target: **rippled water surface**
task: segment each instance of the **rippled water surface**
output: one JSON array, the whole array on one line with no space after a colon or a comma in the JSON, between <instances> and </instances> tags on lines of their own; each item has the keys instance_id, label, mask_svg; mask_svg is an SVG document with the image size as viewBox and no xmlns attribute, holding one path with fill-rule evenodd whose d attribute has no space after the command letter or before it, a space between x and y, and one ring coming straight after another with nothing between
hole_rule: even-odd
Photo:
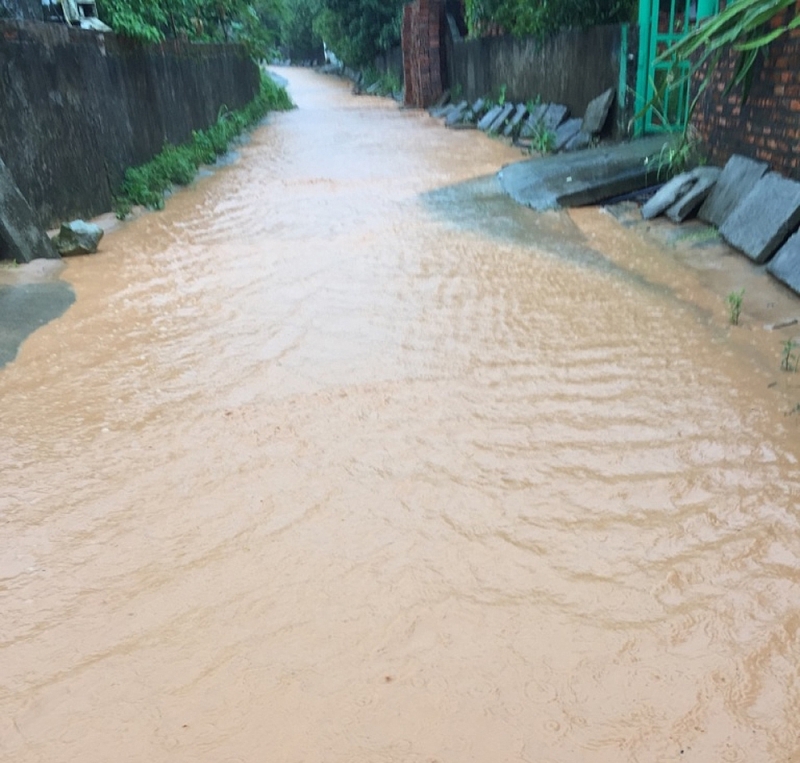
<instances>
[{"instance_id":1,"label":"rippled water surface","mask_svg":"<svg viewBox=\"0 0 800 763\"><path fill-rule=\"evenodd\" d=\"M533 214L501 197L492 174L519 154L479 134L444 130L424 113L404 112L385 100L352 97L344 84L307 71L289 71L296 111L274 116L241 150L240 160L171 198L164 212L145 215L105 237L102 254L71 261L62 277L77 295L67 314L36 332L1 373L0 758L5 761L105 763L124 761L371 763L390 761L578 763L800 761L800 533L798 527L800 429L764 398L765 383L680 291L651 281L607 257L600 244L615 241L597 212L598 242L566 213Z\"/></svg>"}]
</instances>

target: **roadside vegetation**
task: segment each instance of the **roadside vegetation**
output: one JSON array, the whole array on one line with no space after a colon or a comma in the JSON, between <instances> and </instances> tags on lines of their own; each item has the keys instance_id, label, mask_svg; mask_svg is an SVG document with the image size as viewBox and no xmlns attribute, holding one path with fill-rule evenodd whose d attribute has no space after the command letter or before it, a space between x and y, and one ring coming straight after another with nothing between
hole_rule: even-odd
<instances>
[{"instance_id":1,"label":"roadside vegetation","mask_svg":"<svg viewBox=\"0 0 800 763\"><path fill-rule=\"evenodd\" d=\"M218 156L225 154L231 141L247 129L255 125L270 111L291 109L292 105L287 92L266 75L262 75L260 91L256 98L241 110L221 112L216 123L207 129L193 132L192 140L178 146L166 145L160 153L144 165L127 169L119 194L115 197L114 210L118 218L124 219L135 204L154 209L161 209L164 205L165 194L173 185L184 186L192 182L200 165L214 163Z\"/></svg>"}]
</instances>

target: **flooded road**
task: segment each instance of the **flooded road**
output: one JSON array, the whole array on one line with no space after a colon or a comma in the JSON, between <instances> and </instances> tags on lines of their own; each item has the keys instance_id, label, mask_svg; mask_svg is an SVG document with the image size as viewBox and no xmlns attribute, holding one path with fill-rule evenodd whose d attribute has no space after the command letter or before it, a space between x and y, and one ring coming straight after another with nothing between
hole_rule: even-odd
<instances>
[{"instance_id":1,"label":"flooded road","mask_svg":"<svg viewBox=\"0 0 800 763\"><path fill-rule=\"evenodd\" d=\"M679 272L654 281L603 252L621 245L600 212L533 214L502 197L492 175L519 154L476 133L446 131L424 114L401 111L385 100L352 97L346 85L304 70L288 72L298 111L276 115L241 148L241 159L103 239L102 255L71 260L62 276L75 292L75 304L23 343L16 360L1 370L0 760L29 763L190 762L424 763L800 761L800 428L766 396L766 376L693 301Z\"/></svg>"}]
</instances>

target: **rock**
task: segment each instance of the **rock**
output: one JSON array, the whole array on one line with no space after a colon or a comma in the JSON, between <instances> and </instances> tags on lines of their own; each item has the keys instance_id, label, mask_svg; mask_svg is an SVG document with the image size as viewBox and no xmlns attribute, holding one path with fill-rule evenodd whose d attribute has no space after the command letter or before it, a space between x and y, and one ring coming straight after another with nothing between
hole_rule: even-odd
<instances>
[{"instance_id":1,"label":"rock","mask_svg":"<svg viewBox=\"0 0 800 763\"><path fill-rule=\"evenodd\" d=\"M11 173L0 158L0 257L11 257L19 264L42 258L49 259L57 259L59 255L44 232L38 224L31 208L17 187Z\"/></svg>"},{"instance_id":2,"label":"rock","mask_svg":"<svg viewBox=\"0 0 800 763\"><path fill-rule=\"evenodd\" d=\"M542 124L546 130L553 132L566 120L569 114L569 110L567 106L556 104L550 104L547 108L542 117Z\"/></svg>"},{"instance_id":3,"label":"rock","mask_svg":"<svg viewBox=\"0 0 800 763\"><path fill-rule=\"evenodd\" d=\"M783 178L777 173L771 172L760 179L749 193L733 210L720 228L720 233L727 242L741 251L758 264L766 262L800 224L800 183Z\"/></svg>"},{"instance_id":4,"label":"rock","mask_svg":"<svg viewBox=\"0 0 800 763\"><path fill-rule=\"evenodd\" d=\"M695 180L691 172L687 172L676 176L662 186L662 187L642 208L641 212L643 219L648 220L656 217L663 213L669 208L694 185Z\"/></svg>"},{"instance_id":5,"label":"rock","mask_svg":"<svg viewBox=\"0 0 800 763\"><path fill-rule=\"evenodd\" d=\"M97 225L80 220L76 220L69 223L62 223L59 234L53 240L61 256L67 256L83 254L92 254L96 252L100 241L104 234L103 230Z\"/></svg>"},{"instance_id":6,"label":"rock","mask_svg":"<svg viewBox=\"0 0 800 763\"><path fill-rule=\"evenodd\" d=\"M527 108L525 104L518 104L514 113L509 120L503 133L507 137L511 136L517 126L527 113Z\"/></svg>"},{"instance_id":7,"label":"rock","mask_svg":"<svg viewBox=\"0 0 800 763\"><path fill-rule=\"evenodd\" d=\"M582 129L569 140L564 149L565 151L574 151L586 149L591 145L592 140L592 136Z\"/></svg>"},{"instance_id":8,"label":"rock","mask_svg":"<svg viewBox=\"0 0 800 763\"><path fill-rule=\"evenodd\" d=\"M450 126L454 125L462 119L468 107L468 102L464 99L452 109L445 119L445 125Z\"/></svg>"},{"instance_id":9,"label":"rock","mask_svg":"<svg viewBox=\"0 0 800 763\"><path fill-rule=\"evenodd\" d=\"M555 139L554 150L559 151L565 148L568 143L581 131L582 119L569 119L558 127L555 132Z\"/></svg>"},{"instance_id":10,"label":"rock","mask_svg":"<svg viewBox=\"0 0 800 763\"><path fill-rule=\"evenodd\" d=\"M502 106L495 106L489 110L478 123L477 127L481 130L486 131L502 111Z\"/></svg>"},{"instance_id":11,"label":"rock","mask_svg":"<svg viewBox=\"0 0 800 763\"><path fill-rule=\"evenodd\" d=\"M602 94L590 102L587 107L583 120L582 131L591 135L595 135L600 133L605 125L612 105L614 100L615 92L613 88L610 88Z\"/></svg>"},{"instance_id":12,"label":"rock","mask_svg":"<svg viewBox=\"0 0 800 763\"><path fill-rule=\"evenodd\" d=\"M500 112L488 129L487 132L492 133L497 133L508 118L514 108L513 104L507 103L502 108Z\"/></svg>"},{"instance_id":13,"label":"rock","mask_svg":"<svg viewBox=\"0 0 800 763\"><path fill-rule=\"evenodd\" d=\"M699 167L691 172L696 181L693 186L666 211L667 217L674 222L681 223L699 208L717 182L722 171L715 167Z\"/></svg>"},{"instance_id":14,"label":"rock","mask_svg":"<svg viewBox=\"0 0 800 763\"><path fill-rule=\"evenodd\" d=\"M764 162L760 162L738 155L733 155L725 166L716 184L698 212L698 218L717 227L721 227L729 215L738 204L752 189L768 170L768 165Z\"/></svg>"},{"instance_id":15,"label":"rock","mask_svg":"<svg viewBox=\"0 0 800 763\"><path fill-rule=\"evenodd\" d=\"M376 82L367 87L365 92L370 95L376 95L379 91L381 86L381 82Z\"/></svg>"},{"instance_id":16,"label":"rock","mask_svg":"<svg viewBox=\"0 0 800 763\"><path fill-rule=\"evenodd\" d=\"M796 233L783 246L767 266L767 271L794 291L800 295L800 233ZM784 327L797 322L795 318L793 322L785 321L781 324L776 324L775 328Z\"/></svg>"},{"instance_id":17,"label":"rock","mask_svg":"<svg viewBox=\"0 0 800 763\"><path fill-rule=\"evenodd\" d=\"M440 109L449 103L451 98L451 94L449 89L446 89L442 94L432 106L430 110Z\"/></svg>"},{"instance_id":18,"label":"rock","mask_svg":"<svg viewBox=\"0 0 800 763\"><path fill-rule=\"evenodd\" d=\"M482 98L478 98L471 106L471 111L476 115L480 113L484 107L486 101Z\"/></svg>"}]
</instances>

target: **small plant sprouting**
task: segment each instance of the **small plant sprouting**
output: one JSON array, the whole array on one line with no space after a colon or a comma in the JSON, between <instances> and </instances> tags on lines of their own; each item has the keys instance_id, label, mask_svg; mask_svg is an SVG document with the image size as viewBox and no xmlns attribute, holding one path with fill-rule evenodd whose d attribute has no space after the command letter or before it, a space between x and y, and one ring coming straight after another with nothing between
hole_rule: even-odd
<instances>
[{"instance_id":1,"label":"small plant sprouting","mask_svg":"<svg viewBox=\"0 0 800 763\"><path fill-rule=\"evenodd\" d=\"M502 84L499 89L499 94L498 98L497 105L504 106L506 101L506 94L507 86L506 84Z\"/></svg>"},{"instance_id":2,"label":"small plant sprouting","mask_svg":"<svg viewBox=\"0 0 800 763\"><path fill-rule=\"evenodd\" d=\"M796 372L800 363L800 354L795 351L799 345L792 339L788 339L783 345L780 368L783 371L792 372Z\"/></svg>"},{"instance_id":3,"label":"small plant sprouting","mask_svg":"<svg viewBox=\"0 0 800 763\"><path fill-rule=\"evenodd\" d=\"M531 137L530 152L533 153L545 154L551 152L555 146L556 137L554 133L546 128L542 125L538 124Z\"/></svg>"},{"instance_id":4,"label":"small plant sprouting","mask_svg":"<svg viewBox=\"0 0 800 763\"><path fill-rule=\"evenodd\" d=\"M743 288L737 292L732 292L728 294L726 299L729 315L729 320L731 325L738 325L739 323L745 289Z\"/></svg>"}]
</instances>

